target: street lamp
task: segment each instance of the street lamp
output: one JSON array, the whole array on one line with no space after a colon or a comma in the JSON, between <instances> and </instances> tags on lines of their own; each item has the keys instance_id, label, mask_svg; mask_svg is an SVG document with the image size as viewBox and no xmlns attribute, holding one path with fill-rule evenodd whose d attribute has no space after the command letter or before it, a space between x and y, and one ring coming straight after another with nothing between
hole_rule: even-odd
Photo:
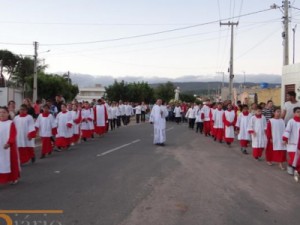
<instances>
[{"instance_id":1,"label":"street lamp","mask_svg":"<svg viewBox=\"0 0 300 225\"><path fill-rule=\"evenodd\" d=\"M295 64L295 36L297 25L297 23L293 29L292 28L293 34L293 64Z\"/></svg>"}]
</instances>

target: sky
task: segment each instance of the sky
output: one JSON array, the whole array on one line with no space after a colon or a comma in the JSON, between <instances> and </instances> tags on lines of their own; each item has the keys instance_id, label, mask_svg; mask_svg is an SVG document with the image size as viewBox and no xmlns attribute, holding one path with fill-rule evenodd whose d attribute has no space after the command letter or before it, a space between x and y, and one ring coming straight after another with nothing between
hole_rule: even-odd
<instances>
[{"instance_id":1,"label":"sky","mask_svg":"<svg viewBox=\"0 0 300 225\"><path fill-rule=\"evenodd\" d=\"M234 74L281 74L283 58L282 37L282 13L279 9L263 12L248 16L242 15L268 9L274 3L281 6L281 0L42 0L12 0L8 1L0 0L1 6L0 23L2 28L0 38L0 48L10 50L16 54L33 55L33 41L39 42L39 59L48 65L47 73L66 72L96 75L107 75L115 77L129 76L144 77L166 77L173 78L190 75L214 75L218 72L228 72L230 49L230 28L226 26L220 26L219 21L226 22L231 21L239 23L234 32ZM290 40L290 59L292 63L292 29L295 25L300 23L300 10L291 9ZM300 62L300 40L299 27L296 31L296 62ZM294 7L300 8L300 0L290 0ZM184 27L191 27L186 29L177 29ZM161 32L175 30L172 32Z\"/></svg>"}]
</instances>

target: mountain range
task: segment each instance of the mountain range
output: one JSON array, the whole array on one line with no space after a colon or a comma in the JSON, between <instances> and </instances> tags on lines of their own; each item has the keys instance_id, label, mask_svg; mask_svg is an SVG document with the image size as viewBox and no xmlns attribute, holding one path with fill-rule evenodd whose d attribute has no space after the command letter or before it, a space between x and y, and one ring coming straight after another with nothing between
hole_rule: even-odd
<instances>
[{"instance_id":1,"label":"mountain range","mask_svg":"<svg viewBox=\"0 0 300 225\"><path fill-rule=\"evenodd\" d=\"M179 86L183 90L196 90L193 88L202 89L215 88L219 88L223 80L223 75L191 75L183 76L175 78L169 78L165 76L154 76L148 77L138 76L129 76L115 77L107 75L98 76L86 74L72 73L70 76L73 84L77 84L80 88L87 87L95 87L95 84L100 84L103 86L108 86L112 84L115 80L119 81L123 80L128 83L135 82L141 82L143 81L148 83L154 87L162 83L169 81L173 82L175 86ZM246 86L250 85L251 86L256 85L262 83L267 83L272 86L276 85L281 84L281 75L271 74L248 74L246 75L235 75L234 82L236 85L243 84L245 80ZM228 75L225 75L224 80L225 87L228 82Z\"/></svg>"}]
</instances>

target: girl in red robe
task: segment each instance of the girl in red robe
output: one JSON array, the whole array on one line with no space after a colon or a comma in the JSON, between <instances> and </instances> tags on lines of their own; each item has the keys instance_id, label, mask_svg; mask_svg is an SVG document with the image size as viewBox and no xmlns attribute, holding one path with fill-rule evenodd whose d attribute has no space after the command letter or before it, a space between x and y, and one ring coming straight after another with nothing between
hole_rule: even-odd
<instances>
[{"instance_id":1,"label":"girl in red robe","mask_svg":"<svg viewBox=\"0 0 300 225\"><path fill-rule=\"evenodd\" d=\"M17 183L20 176L20 167L16 143L16 139L17 135L16 128L13 121L9 120L9 110L5 107L0 107L0 164L0 184L4 184L8 183L15 184Z\"/></svg>"}]
</instances>

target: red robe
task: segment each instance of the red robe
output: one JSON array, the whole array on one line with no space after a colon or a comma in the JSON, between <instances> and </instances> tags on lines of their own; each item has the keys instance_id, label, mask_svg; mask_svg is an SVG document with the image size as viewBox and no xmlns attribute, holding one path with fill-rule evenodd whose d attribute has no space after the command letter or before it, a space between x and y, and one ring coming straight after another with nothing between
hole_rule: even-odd
<instances>
[{"instance_id":1,"label":"red robe","mask_svg":"<svg viewBox=\"0 0 300 225\"><path fill-rule=\"evenodd\" d=\"M0 174L0 183L7 183L15 181L19 179L20 177L20 164L19 160L17 147L16 143L16 139L17 133L14 123L12 123L11 126L10 130L9 139L6 143L10 145L10 158L11 172L9 173Z\"/></svg>"},{"instance_id":2,"label":"red robe","mask_svg":"<svg viewBox=\"0 0 300 225\"><path fill-rule=\"evenodd\" d=\"M265 151L266 157L266 161L269 162L276 162L281 163L286 161L287 159L286 154L286 150L278 150L274 151L273 148L273 143L271 142L272 136L272 126L270 121L268 121L267 126L266 134L267 136L267 140L266 153Z\"/></svg>"}]
</instances>

